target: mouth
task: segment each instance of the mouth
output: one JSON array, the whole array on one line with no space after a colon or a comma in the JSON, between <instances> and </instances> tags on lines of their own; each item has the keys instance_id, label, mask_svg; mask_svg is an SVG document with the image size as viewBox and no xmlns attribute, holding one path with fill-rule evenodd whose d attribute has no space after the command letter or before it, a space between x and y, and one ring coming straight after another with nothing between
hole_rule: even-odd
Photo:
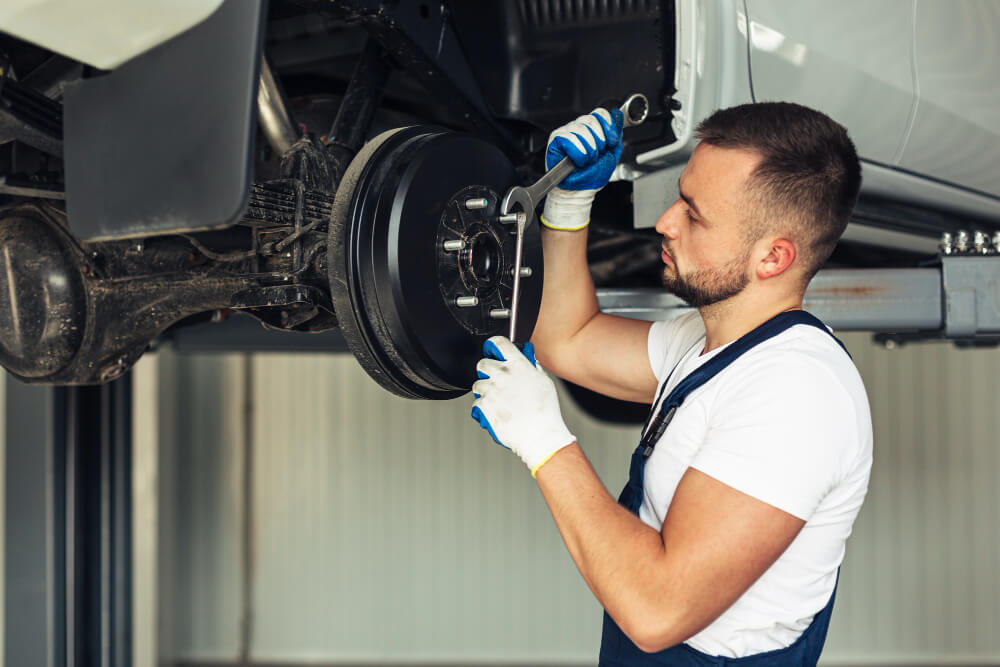
<instances>
[{"instance_id":1,"label":"mouth","mask_svg":"<svg viewBox=\"0 0 1000 667\"><path fill-rule=\"evenodd\" d=\"M664 263L673 264L674 262L672 256L667 252L666 248L661 246L661 259Z\"/></svg>"}]
</instances>

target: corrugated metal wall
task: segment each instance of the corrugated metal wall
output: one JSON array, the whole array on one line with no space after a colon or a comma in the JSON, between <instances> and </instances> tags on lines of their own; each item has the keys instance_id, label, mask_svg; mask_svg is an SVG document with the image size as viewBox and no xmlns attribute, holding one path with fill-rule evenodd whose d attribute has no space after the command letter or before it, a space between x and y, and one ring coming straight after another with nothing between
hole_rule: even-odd
<instances>
[{"instance_id":1,"label":"corrugated metal wall","mask_svg":"<svg viewBox=\"0 0 1000 667\"><path fill-rule=\"evenodd\" d=\"M396 660L585 660L591 656L601 614L560 543L534 482L518 459L494 444L469 417L469 399L442 403L416 402L392 397L364 377L351 357L310 357L261 356L254 360L254 399L255 411L254 486L255 602L253 654L271 659L326 658ZM573 414L568 420L603 472L619 486L631 436L628 429L596 429Z\"/></svg>"},{"instance_id":2,"label":"corrugated metal wall","mask_svg":"<svg viewBox=\"0 0 1000 667\"><path fill-rule=\"evenodd\" d=\"M847 337L869 393L875 429L875 461L868 499L852 536L838 606L831 625L828 658L868 664L881 659L908 662L1000 662L1000 437L1000 350L959 350L947 345L912 345L891 352L869 344L861 333Z\"/></svg>"},{"instance_id":3,"label":"corrugated metal wall","mask_svg":"<svg viewBox=\"0 0 1000 667\"><path fill-rule=\"evenodd\" d=\"M243 572L243 512L245 508L242 478L245 435L243 426L245 363L240 354L204 358L180 358L175 370L173 427L176 439L160 442L170 448L169 458L173 467L172 484L164 474L165 493L172 495L171 517L162 516L160 560L168 571L160 578L158 594L166 590L173 599L160 625L160 653L202 660L237 660L243 604L240 595Z\"/></svg>"},{"instance_id":4,"label":"corrugated metal wall","mask_svg":"<svg viewBox=\"0 0 1000 667\"><path fill-rule=\"evenodd\" d=\"M236 355L177 358L176 526L169 554L176 580L170 611L175 656L234 660L242 652L261 660L407 662L428 660L593 663L598 641L600 610L570 561L534 484L518 460L489 441L468 417L469 399L437 403L398 400L372 383L350 356L260 355L249 359ZM825 663L1000 663L1000 509L998 431L1000 351L958 350L946 345L915 345L892 351L871 345L866 334L844 336L869 387L876 430L876 459L870 494L851 541L825 657ZM597 425L563 401L566 418L605 481L615 492L623 481L635 430ZM249 490L251 515L244 518L242 494ZM242 613L252 611L247 633L241 634Z\"/></svg>"}]
</instances>

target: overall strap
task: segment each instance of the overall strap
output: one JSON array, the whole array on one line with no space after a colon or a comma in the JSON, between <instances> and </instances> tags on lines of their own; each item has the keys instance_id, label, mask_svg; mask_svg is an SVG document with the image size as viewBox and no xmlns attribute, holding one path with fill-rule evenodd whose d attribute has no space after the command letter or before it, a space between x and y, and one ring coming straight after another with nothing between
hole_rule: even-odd
<instances>
[{"instance_id":1,"label":"overall strap","mask_svg":"<svg viewBox=\"0 0 1000 667\"><path fill-rule=\"evenodd\" d=\"M820 329L832 337L847 352L846 347L826 327L818 318L803 310L794 310L780 313L738 339L728 347L682 380L669 394L663 405L673 403L680 404L686 396L704 384L746 352L758 345L797 324L811 325Z\"/></svg>"},{"instance_id":2,"label":"overall strap","mask_svg":"<svg viewBox=\"0 0 1000 667\"><path fill-rule=\"evenodd\" d=\"M646 459L651 455L677 410L689 394L703 385L749 350L795 325L803 324L815 327L828 334L849 354L846 348L818 318L803 310L793 310L779 313L735 341L710 360L685 377L667 396L656 410L655 406L632 458L629 479L619 498L619 502L631 511L637 514L643 498L644 467ZM660 396L667 383L660 389Z\"/></svg>"},{"instance_id":3,"label":"overall strap","mask_svg":"<svg viewBox=\"0 0 1000 667\"><path fill-rule=\"evenodd\" d=\"M798 310L780 313L740 338L682 380L667 396L658 410L654 412L631 459L629 478L618 502L637 516L643 500L645 463L678 408L689 394L700 387L750 349L797 324L814 326L830 335L850 357L848 350L818 318L804 311ZM819 612L804 633L789 647L745 658L728 659L702 654L684 643L654 654L640 651L605 612L599 664L620 667L640 667L662 665L705 667L720 665L738 665L742 667L782 667L786 665L815 665L823 647L837 586L824 609ZM657 401L669 380L669 376L660 391Z\"/></svg>"},{"instance_id":4,"label":"overall strap","mask_svg":"<svg viewBox=\"0 0 1000 667\"><path fill-rule=\"evenodd\" d=\"M794 310L780 313L742 336L717 355L684 378L668 395L661 405L657 417L648 425L642 438L644 455L648 457L656 443L662 435L677 409L688 395L703 385L749 350L795 325L802 324L813 326L828 334L849 354L841 341L835 337L819 319L804 310Z\"/></svg>"}]
</instances>

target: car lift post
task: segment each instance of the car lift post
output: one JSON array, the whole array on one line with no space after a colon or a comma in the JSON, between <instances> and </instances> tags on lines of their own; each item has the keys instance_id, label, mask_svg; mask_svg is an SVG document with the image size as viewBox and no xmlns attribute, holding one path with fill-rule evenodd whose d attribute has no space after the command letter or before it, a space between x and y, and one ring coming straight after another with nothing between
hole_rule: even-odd
<instances>
[{"instance_id":1,"label":"car lift post","mask_svg":"<svg viewBox=\"0 0 1000 667\"><path fill-rule=\"evenodd\" d=\"M114 382L103 386L57 388L26 385L8 377L6 385L5 478L4 665L128 667L132 662L131 459L131 375Z\"/></svg>"}]
</instances>

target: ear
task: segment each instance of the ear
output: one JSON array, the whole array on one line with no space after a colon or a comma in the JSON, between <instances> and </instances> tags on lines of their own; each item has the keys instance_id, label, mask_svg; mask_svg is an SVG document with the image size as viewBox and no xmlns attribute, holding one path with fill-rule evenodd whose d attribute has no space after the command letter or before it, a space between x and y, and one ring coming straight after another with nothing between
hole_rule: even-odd
<instances>
[{"instance_id":1,"label":"ear","mask_svg":"<svg viewBox=\"0 0 1000 667\"><path fill-rule=\"evenodd\" d=\"M767 247L767 253L757 265L757 277L762 280L775 277L783 273L791 267L797 255L796 245L790 240L783 238L777 238L769 241Z\"/></svg>"}]
</instances>

